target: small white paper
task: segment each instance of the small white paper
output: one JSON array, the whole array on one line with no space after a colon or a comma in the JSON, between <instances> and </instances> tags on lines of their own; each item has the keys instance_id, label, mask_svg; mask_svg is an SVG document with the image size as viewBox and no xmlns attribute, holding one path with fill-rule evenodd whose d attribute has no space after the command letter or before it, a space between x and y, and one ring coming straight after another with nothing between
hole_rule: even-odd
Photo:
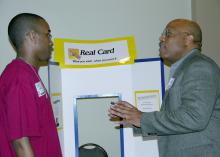
<instances>
[{"instance_id":1,"label":"small white paper","mask_svg":"<svg viewBox=\"0 0 220 157\"><path fill-rule=\"evenodd\" d=\"M170 89L172 86L175 80L175 78L170 78L170 79L166 88L166 90Z\"/></svg>"},{"instance_id":2,"label":"small white paper","mask_svg":"<svg viewBox=\"0 0 220 157\"><path fill-rule=\"evenodd\" d=\"M146 112L159 111L160 107L160 102L159 91L147 91L143 92L136 92L136 101L137 105L136 103L138 109L143 112Z\"/></svg>"},{"instance_id":3,"label":"small white paper","mask_svg":"<svg viewBox=\"0 0 220 157\"><path fill-rule=\"evenodd\" d=\"M35 82L35 86L39 97L44 96L42 95L46 94L46 89L45 91L44 87L41 82L37 82L36 84Z\"/></svg>"}]
</instances>

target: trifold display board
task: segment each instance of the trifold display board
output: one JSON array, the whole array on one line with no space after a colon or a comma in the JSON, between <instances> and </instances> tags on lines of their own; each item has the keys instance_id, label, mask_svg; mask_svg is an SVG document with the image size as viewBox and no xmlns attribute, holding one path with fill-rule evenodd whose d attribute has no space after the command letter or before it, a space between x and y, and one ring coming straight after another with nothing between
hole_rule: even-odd
<instances>
[{"instance_id":1,"label":"trifold display board","mask_svg":"<svg viewBox=\"0 0 220 157\"><path fill-rule=\"evenodd\" d=\"M160 58L152 58L150 59L139 59L135 61L135 64L94 68L83 68L59 69L59 66L53 63L50 64L49 73L49 79L50 93L56 93L53 95L58 95L56 102L60 101L60 107L55 106L56 117L58 128L60 125L60 138L64 157L78 157L78 147L86 143L95 143L104 147L109 157L159 157L157 142L157 137L145 137L134 135L131 127L127 126L120 128L120 126L109 119L107 110L110 106L110 101L126 100L144 112L159 110L162 100L162 96L164 92L164 68ZM59 73L53 69L58 69ZM62 76L56 76L60 74Z\"/></svg>"}]
</instances>

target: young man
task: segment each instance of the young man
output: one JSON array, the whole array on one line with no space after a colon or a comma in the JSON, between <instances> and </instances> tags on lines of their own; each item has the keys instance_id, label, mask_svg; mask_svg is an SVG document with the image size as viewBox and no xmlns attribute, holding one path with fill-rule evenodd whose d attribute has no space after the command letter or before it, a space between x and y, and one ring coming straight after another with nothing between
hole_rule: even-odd
<instances>
[{"instance_id":1,"label":"young man","mask_svg":"<svg viewBox=\"0 0 220 157\"><path fill-rule=\"evenodd\" d=\"M220 101L220 71L218 66L209 58L201 54L202 38L202 33L198 24L193 21L185 19L177 19L168 23L160 37L160 56L171 63L170 76L170 80L167 86L165 95L162 104L161 110L147 113L142 113L127 102L124 101L118 102L109 109L109 113L111 117L119 116L119 117L123 118L123 123L125 122L134 125L134 133L140 133L144 136L151 134L158 134L158 141L160 157L220 157Z\"/></svg>"},{"instance_id":2,"label":"young man","mask_svg":"<svg viewBox=\"0 0 220 157\"><path fill-rule=\"evenodd\" d=\"M7 65L0 78L0 108L2 109L1 122L7 134L8 144L10 147L11 153L6 156L9 157L61 157L61 151L57 132L54 119L49 95L46 90L39 76L38 71L42 62L48 62L51 56L53 49L53 43L51 39L50 29L48 24L45 19L37 15L28 13L22 13L14 17L10 22L8 28L8 33L10 41L18 56L11 63Z\"/></svg>"}]
</instances>

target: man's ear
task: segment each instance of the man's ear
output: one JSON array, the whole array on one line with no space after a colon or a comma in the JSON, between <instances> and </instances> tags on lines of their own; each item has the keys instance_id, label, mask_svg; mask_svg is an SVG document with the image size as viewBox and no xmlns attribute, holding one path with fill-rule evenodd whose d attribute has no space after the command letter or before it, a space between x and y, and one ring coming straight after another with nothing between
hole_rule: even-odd
<instances>
[{"instance_id":1,"label":"man's ear","mask_svg":"<svg viewBox=\"0 0 220 157\"><path fill-rule=\"evenodd\" d=\"M27 40L32 43L35 43L36 42L37 34L35 31L31 31L27 32L25 36L25 40Z\"/></svg>"},{"instance_id":2,"label":"man's ear","mask_svg":"<svg viewBox=\"0 0 220 157\"><path fill-rule=\"evenodd\" d=\"M194 41L194 36L192 35L188 35L186 38L187 45L188 44L192 44Z\"/></svg>"}]
</instances>

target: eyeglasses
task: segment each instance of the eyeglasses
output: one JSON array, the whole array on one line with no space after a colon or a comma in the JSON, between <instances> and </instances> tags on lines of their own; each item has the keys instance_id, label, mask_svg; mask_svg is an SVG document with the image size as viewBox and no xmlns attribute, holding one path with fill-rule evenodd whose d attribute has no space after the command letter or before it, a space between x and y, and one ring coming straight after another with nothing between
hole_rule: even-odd
<instances>
[{"instance_id":1,"label":"eyeglasses","mask_svg":"<svg viewBox=\"0 0 220 157\"><path fill-rule=\"evenodd\" d=\"M164 30L161 34L161 36L170 37L175 36L181 34L189 35L191 34L187 32L183 32L171 31L168 29L164 29Z\"/></svg>"}]
</instances>

